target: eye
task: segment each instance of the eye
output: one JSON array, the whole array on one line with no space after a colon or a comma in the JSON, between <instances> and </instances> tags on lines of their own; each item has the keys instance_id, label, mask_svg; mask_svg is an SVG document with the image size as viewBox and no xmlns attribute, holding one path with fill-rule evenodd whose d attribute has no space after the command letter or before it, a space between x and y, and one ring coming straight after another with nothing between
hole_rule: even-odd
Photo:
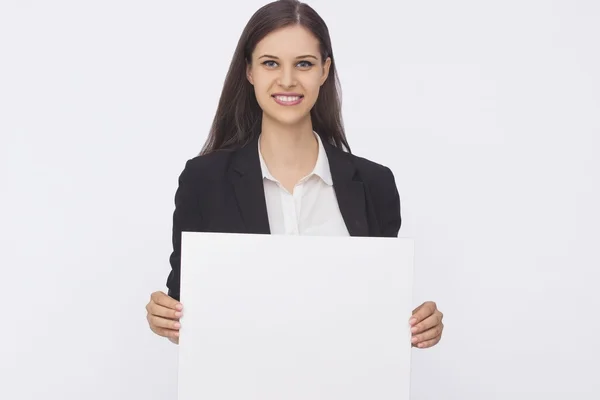
<instances>
[{"instance_id":1,"label":"eye","mask_svg":"<svg viewBox=\"0 0 600 400\"><path fill-rule=\"evenodd\" d=\"M309 68L313 66L314 64L312 62L305 60L303 61L301 61L297 64L302 68Z\"/></svg>"},{"instance_id":2,"label":"eye","mask_svg":"<svg viewBox=\"0 0 600 400\"><path fill-rule=\"evenodd\" d=\"M275 61L271 60L268 60L263 62L262 63L262 64L269 68L274 68L278 65L277 64Z\"/></svg>"}]
</instances>

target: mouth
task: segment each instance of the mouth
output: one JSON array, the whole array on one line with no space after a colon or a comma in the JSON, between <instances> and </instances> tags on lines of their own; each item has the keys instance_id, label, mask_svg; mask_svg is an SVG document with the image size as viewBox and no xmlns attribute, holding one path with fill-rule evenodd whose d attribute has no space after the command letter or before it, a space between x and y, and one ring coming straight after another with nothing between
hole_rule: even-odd
<instances>
[{"instance_id":1,"label":"mouth","mask_svg":"<svg viewBox=\"0 0 600 400\"><path fill-rule=\"evenodd\" d=\"M284 106L291 106L296 105L301 103L304 97L303 95L297 94L275 94L271 96L275 101L277 103Z\"/></svg>"}]
</instances>

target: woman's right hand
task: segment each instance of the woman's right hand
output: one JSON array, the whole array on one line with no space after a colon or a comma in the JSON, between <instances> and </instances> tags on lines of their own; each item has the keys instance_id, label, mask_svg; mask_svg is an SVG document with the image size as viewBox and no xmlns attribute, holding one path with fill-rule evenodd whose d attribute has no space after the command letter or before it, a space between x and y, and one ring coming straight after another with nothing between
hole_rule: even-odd
<instances>
[{"instance_id":1,"label":"woman's right hand","mask_svg":"<svg viewBox=\"0 0 600 400\"><path fill-rule=\"evenodd\" d=\"M150 300L146 307L147 313L147 319L151 330L159 336L167 337L172 342L178 344L179 340L180 319L183 307L181 303L163 292L158 291L151 294Z\"/></svg>"}]
</instances>

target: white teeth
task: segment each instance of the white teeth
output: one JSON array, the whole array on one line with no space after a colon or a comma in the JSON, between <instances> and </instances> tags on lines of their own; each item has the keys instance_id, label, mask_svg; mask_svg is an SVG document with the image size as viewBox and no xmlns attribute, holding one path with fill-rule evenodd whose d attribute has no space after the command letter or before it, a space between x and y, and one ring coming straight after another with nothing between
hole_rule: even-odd
<instances>
[{"instance_id":1,"label":"white teeth","mask_svg":"<svg viewBox=\"0 0 600 400\"><path fill-rule=\"evenodd\" d=\"M300 96L275 96L277 100L278 100L282 102L292 102L296 101L300 99Z\"/></svg>"}]
</instances>

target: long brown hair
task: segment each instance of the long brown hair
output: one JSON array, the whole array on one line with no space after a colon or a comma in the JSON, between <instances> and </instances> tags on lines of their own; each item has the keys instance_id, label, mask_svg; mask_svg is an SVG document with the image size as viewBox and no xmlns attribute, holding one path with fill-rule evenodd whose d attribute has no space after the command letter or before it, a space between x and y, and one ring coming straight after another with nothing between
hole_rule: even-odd
<instances>
[{"instance_id":1,"label":"long brown hair","mask_svg":"<svg viewBox=\"0 0 600 400\"><path fill-rule=\"evenodd\" d=\"M341 112L341 92L328 28L323 19L309 6L297 0L278 0L263 6L250 19L241 35L232 59L224 84L216 113L206 142L201 152L203 154L222 149L233 149L241 147L260 134L262 121L262 111L256 99L253 87L247 79L246 74L247 63L251 63L251 57L257 43L272 31L292 25L300 25L312 32L319 41L322 60L331 57L330 71L327 79L320 89L318 98L310 113L313 127L323 140L337 147L350 150L345 134Z\"/></svg>"}]
</instances>

